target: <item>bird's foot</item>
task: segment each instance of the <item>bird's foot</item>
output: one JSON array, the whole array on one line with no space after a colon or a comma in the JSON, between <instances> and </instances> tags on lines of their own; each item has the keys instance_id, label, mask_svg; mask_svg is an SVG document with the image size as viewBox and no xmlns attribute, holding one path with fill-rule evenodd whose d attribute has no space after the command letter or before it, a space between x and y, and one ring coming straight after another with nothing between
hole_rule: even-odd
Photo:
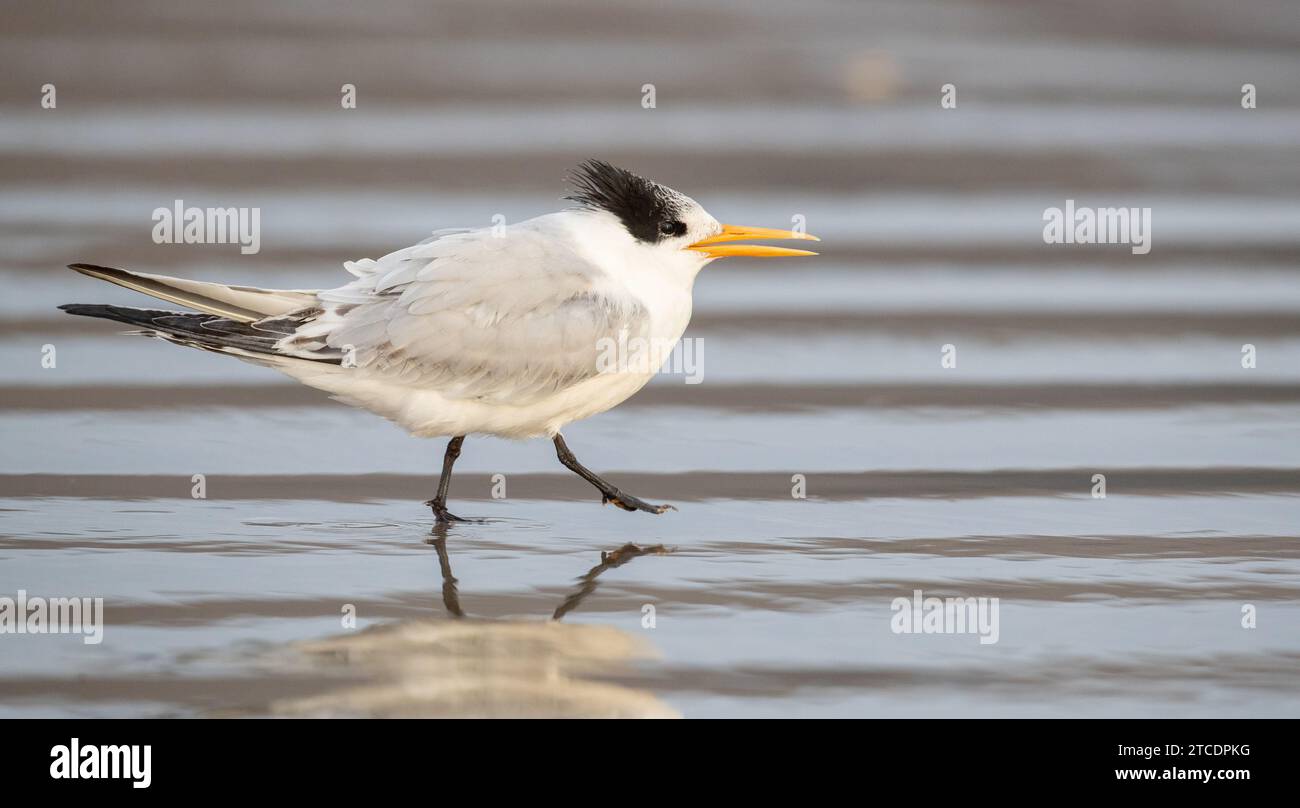
<instances>
[{"instance_id":1,"label":"bird's foot","mask_svg":"<svg viewBox=\"0 0 1300 808\"><path fill-rule=\"evenodd\" d=\"M654 505L614 489L606 492L602 492L602 504L612 503L618 507L628 511L642 511L657 514L661 514L669 510L678 510L671 504Z\"/></svg>"},{"instance_id":2,"label":"bird's foot","mask_svg":"<svg viewBox=\"0 0 1300 808\"><path fill-rule=\"evenodd\" d=\"M429 500L424 503L426 506L430 507L435 516L436 522L440 523L463 522L470 521L457 516L449 512L444 505L433 500Z\"/></svg>"}]
</instances>

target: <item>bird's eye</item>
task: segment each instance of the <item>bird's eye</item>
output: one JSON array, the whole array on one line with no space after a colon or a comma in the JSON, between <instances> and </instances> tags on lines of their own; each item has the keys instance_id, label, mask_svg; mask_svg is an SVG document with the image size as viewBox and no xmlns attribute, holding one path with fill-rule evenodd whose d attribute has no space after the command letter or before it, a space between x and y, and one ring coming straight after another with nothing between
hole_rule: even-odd
<instances>
[{"instance_id":1,"label":"bird's eye","mask_svg":"<svg viewBox=\"0 0 1300 808\"><path fill-rule=\"evenodd\" d=\"M684 222L675 221L664 221L659 226L660 233L667 236L679 236L685 233L687 228Z\"/></svg>"}]
</instances>

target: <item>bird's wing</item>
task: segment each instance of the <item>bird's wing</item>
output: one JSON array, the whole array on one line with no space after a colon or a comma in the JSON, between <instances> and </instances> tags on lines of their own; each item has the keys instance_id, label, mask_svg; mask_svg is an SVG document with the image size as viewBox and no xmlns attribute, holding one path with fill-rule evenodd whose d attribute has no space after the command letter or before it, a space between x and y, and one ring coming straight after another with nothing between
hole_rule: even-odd
<instances>
[{"instance_id":1,"label":"bird's wing","mask_svg":"<svg viewBox=\"0 0 1300 808\"><path fill-rule=\"evenodd\" d=\"M524 405L598 375L600 355L620 339L648 336L649 318L642 304L610 284L604 272L577 254L563 239L543 230L517 226L497 232L491 230L457 231L381 258L347 264L356 279L345 286L316 294L320 313L276 346L281 353L312 359L339 359L341 363L409 386L436 390L449 397Z\"/></svg>"},{"instance_id":2,"label":"bird's wing","mask_svg":"<svg viewBox=\"0 0 1300 808\"><path fill-rule=\"evenodd\" d=\"M265 317L283 315L313 304L316 292L312 290L280 290L197 281L82 263L68 266L85 275L108 281L123 287L203 312L241 322L253 322Z\"/></svg>"}]
</instances>

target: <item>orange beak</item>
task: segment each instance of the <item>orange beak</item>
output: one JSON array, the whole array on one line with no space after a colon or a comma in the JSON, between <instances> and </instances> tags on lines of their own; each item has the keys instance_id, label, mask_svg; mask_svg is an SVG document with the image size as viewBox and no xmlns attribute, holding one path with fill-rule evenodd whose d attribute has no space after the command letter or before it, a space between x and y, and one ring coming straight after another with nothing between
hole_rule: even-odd
<instances>
[{"instance_id":1,"label":"orange beak","mask_svg":"<svg viewBox=\"0 0 1300 808\"><path fill-rule=\"evenodd\" d=\"M730 244L724 243L750 239L787 239L821 241L817 237L804 233L768 228L724 225L720 234L704 239L689 245L688 249L702 252L713 258L736 256L763 257L787 257L816 255L817 253L805 250L763 245L741 244Z\"/></svg>"}]
</instances>

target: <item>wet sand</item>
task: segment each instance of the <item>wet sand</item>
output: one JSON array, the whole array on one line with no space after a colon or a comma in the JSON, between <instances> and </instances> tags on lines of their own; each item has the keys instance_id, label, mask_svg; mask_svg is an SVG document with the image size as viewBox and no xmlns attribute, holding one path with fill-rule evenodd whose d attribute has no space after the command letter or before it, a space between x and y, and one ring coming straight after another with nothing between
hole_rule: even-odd
<instances>
[{"instance_id":1,"label":"wet sand","mask_svg":"<svg viewBox=\"0 0 1300 808\"><path fill-rule=\"evenodd\" d=\"M216 12L197 2L152 8L27 4L7 15L0 87L0 280L23 293L0 298L0 595L104 597L105 641L89 646L76 636L0 635L0 716L1124 716L1300 716L1300 235L1299 16L1277 4L1245 1L1230 16L1195 0L1065 6L1014 3L576 4L558 8L513 1L488 18L472 3L383 3L294 11L238 0ZM468 439L452 488L452 512L483 520L435 530L426 507L442 449L262 369L118 333L114 325L60 315L58 303L140 301L62 268L75 260L272 287L311 288L343 279L342 261L381 255L442 227L517 220L556 208L565 169L591 155L624 163L692 194L724 220L784 227L798 214L824 241L817 262L713 266L700 277L689 336L703 346L700 384L666 373L619 409L565 430L578 456L639 496L680 507L658 518L607 508L544 444ZM1153 251L1043 244L1041 212L1065 201L1153 207ZM174 202L263 208L262 251L152 244L150 211ZM1000 635L894 633L893 600L925 595L1000 599ZM1241 110L1238 89L1248 79L1260 87L1260 108ZM58 85L58 109L40 110L34 87ZM958 81L958 108L938 108L938 87ZM357 84L358 109L340 109L338 87ZM939 366L944 344L958 347L957 368ZM641 107L644 83L657 85L657 108Z\"/></svg>"},{"instance_id":2,"label":"wet sand","mask_svg":"<svg viewBox=\"0 0 1300 808\"><path fill-rule=\"evenodd\" d=\"M625 408L676 406L732 411L784 412L834 407L963 407L976 400L984 407L1019 409L1055 408L1060 409L1162 409L1210 404L1286 404L1300 402L1300 384L1257 384L1246 386L1203 384L1134 385L958 385L954 384L838 385L754 385L650 386L621 406ZM257 408L339 407L320 391L284 385L233 385L212 388L199 386L60 386L7 389L0 397L0 411L52 411L85 409L86 396L93 396L95 411L230 407Z\"/></svg>"},{"instance_id":3,"label":"wet sand","mask_svg":"<svg viewBox=\"0 0 1300 808\"><path fill-rule=\"evenodd\" d=\"M1167 501L1137 497L1126 515L1101 516L1092 500L1054 507L1040 497L994 499L979 512L898 499L798 504L820 510L811 520L776 502L686 503L673 520L632 521L589 503L510 499L505 516L432 534L407 502L388 500L359 507L336 501L226 500L194 503L26 499L40 525L56 512L80 514L62 528L88 538L48 536L31 529L0 547L27 559L29 577L70 579L67 558L111 582L108 634L96 651L48 637L16 638L25 653L7 663L5 712L15 716L56 706L66 714L211 715L670 715L974 715L1273 714L1294 709L1296 649L1277 638L1296 617L1294 507L1267 497L1239 503L1194 495ZM1003 599L1002 639L989 648L968 637L900 637L889 632L890 602L915 588L940 595L974 593ZM585 661L591 650L556 648L550 620L560 611L563 625L616 632L595 641L604 661ZM614 532L647 547L672 536L666 550L614 565L594 546ZM1263 647L1235 627L1241 602L1258 604L1277 626ZM73 664L98 671L91 677L53 676L50 667ZM1270 528L1274 534L1232 535L1220 529L1232 523ZM341 606L355 609L362 631L340 629ZM461 645L437 638L464 622ZM641 623L646 604L658 610L654 629ZM575 658L555 675L554 654ZM961 533L933 533L955 524L967 525ZM640 649L624 660L618 648Z\"/></svg>"},{"instance_id":4,"label":"wet sand","mask_svg":"<svg viewBox=\"0 0 1300 808\"><path fill-rule=\"evenodd\" d=\"M947 498L1027 496L1072 496L1089 487L1094 468L1042 470L823 472L814 474L814 500L852 500L897 496ZM416 500L437 486L434 478L378 474L277 476L247 474L236 476L211 475L208 482L226 498L292 500L328 498L337 501L398 497ZM1207 469L1125 469L1109 474L1108 483L1129 495L1158 496L1259 493L1300 494L1300 469L1222 468ZM620 484L632 490L654 491L659 498L683 501L770 499L791 489L790 474L733 471L660 474L641 472L619 474ZM121 500L150 499L167 490L190 485L187 480L158 475L30 475L0 475L0 497L71 497ZM553 474L514 474L508 475L512 496L528 499L591 500L590 493L581 481ZM465 473L456 476L457 499L491 500L492 475Z\"/></svg>"}]
</instances>

